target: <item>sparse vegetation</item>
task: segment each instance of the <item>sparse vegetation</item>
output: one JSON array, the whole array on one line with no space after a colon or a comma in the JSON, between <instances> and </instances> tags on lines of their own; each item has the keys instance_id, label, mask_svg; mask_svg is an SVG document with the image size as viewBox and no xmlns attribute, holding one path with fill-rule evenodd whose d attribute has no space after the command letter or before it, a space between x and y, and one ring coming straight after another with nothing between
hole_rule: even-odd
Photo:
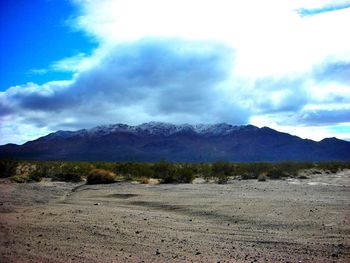
<instances>
[{"instance_id":1,"label":"sparse vegetation","mask_svg":"<svg viewBox=\"0 0 350 263\"><path fill-rule=\"evenodd\" d=\"M89 174L87 178L87 184L109 184L115 182L116 175L112 172L106 170L100 169L93 169Z\"/></svg>"},{"instance_id":2,"label":"sparse vegetation","mask_svg":"<svg viewBox=\"0 0 350 263\"><path fill-rule=\"evenodd\" d=\"M23 183L30 182L29 178L26 176L19 175L15 175L15 176L10 177L11 181L18 183Z\"/></svg>"},{"instance_id":3,"label":"sparse vegetation","mask_svg":"<svg viewBox=\"0 0 350 263\"><path fill-rule=\"evenodd\" d=\"M162 183L192 183L192 182L195 178L195 170L193 166L189 164L175 164L165 161L161 161L159 162L154 164L153 167L154 174L155 178L156 178L160 179Z\"/></svg>"},{"instance_id":4,"label":"sparse vegetation","mask_svg":"<svg viewBox=\"0 0 350 263\"><path fill-rule=\"evenodd\" d=\"M263 173L259 175L257 180L260 182L264 182L268 180L267 179L266 173Z\"/></svg>"},{"instance_id":5,"label":"sparse vegetation","mask_svg":"<svg viewBox=\"0 0 350 263\"><path fill-rule=\"evenodd\" d=\"M216 181L219 184L226 184L228 182L229 178L229 176L228 176L223 173L220 173L215 175Z\"/></svg>"},{"instance_id":6,"label":"sparse vegetation","mask_svg":"<svg viewBox=\"0 0 350 263\"><path fill-rule=\"evenodd\" d=\"M225 184L228 182L229 178L233 173L234 171L233 166L231 163L223 161L220 161L213 163L211 173L212 171L212 178L215 178L217 183L220 184Z\"/></svg>"},{"instance_id":7,"label":"sparse vegetation","mask_svg":"<svg viewBox=\"0 0 350 263\"><path fill-rule=\"evenodd\" d=\"M140 179L140 183L143 184L149 184L150 182L150 178L146 177L141 177Z\"/></svg>"},{"instance_id":8,"label":"sparse vegetation","mask_svg":"<svg viewBox=\"0 0 350 263\"><path fill-rule=\"evenodd\" d=\"M301 179L309 179L309 177L305 175L300 175L296 178Z\"/></svg>"},{"instance_id":9,"label":"sparse vegetation","mask_svg":"<svg viewBox=\"0 0 350 263\"><path fill-rule=\"evenodd\" d=\"M71 182L75 183L80 182L84 180L82 176L80 174L76 173L69 173L61 172L63 173L59 173L53 176L52 179L54 181L58 181Z\"/></svg>"},{"instance_id":10,"label":"sparse vegetation","mask_svg":"<svg viewBox=\"0 0 350 263\"><path fill-rule=\"evenodd\" d=\"M10 177L11 179L11 181L19 183L36 182L40 182L42 179L43 178L40 172L37 172L35 171L29 174L20 174Z\"/></svg>"},{"instance_id":11,"label":"sparse vegetation","mask_svg":"<svg viewBox=\"0 0 350 263\"><path fill-rule=\"evenodd\" d=\"M16 175L16 170L18 163L19 162L15 160L3 159L5 160L0 160L0 178L4 178L14 176Z\"/></svg>"},{"instance_id":12,"label":"sparse vegetation","mask_svg":"<svg viewBox=\"0 0 350 263\"><path fill-rule=\"evenodd\" d=\"M7 177L16 182L37 182L44 178L50 178L57 181L76 182L80 182L86 180L88 184L97 183L110 183L115 181L116 179L121 180L138 181L144 184L148 184L151 178L157 179L162 183L192 183L196 177L201 177L208 181L213 180L220 184L226 184L230 179L255 179L261 181L265 181L268 179L281 179L289 177L302 178L308 178L303 171L307 170L309 174L327 174L336 172L345 169L350 169L350 162L321 162L317 163L303 162L257 163L232 163L223 161L219 161L214 163L174 163L162 160L156 163L124 162L76 162L54 161L32 161L6 160L2 159L0 162L0 178L6 178Z\"/></svg>"}]
</instances>

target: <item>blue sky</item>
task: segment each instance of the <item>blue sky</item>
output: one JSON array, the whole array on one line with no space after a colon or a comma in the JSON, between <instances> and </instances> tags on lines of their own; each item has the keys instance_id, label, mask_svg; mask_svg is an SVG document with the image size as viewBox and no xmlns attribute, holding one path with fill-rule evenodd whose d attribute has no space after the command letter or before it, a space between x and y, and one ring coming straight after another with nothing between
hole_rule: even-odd
<instances>
[{"instance_id":1,"label":"blue sky","mask_svg":"<svg viewBox=\"0 0 350 263\"><path fill-rule=\"evenodd\" d=\"M77 7L71 2L67 0L21 0L11 1L5 0L0 3L1 7L0 26L0 43L1 47L0 60L0 69L1 73L0 82L0 90L6 90L9 86L20 85L27 82L34 82L40 84L53 80L60 80L73 77L71 72L57 71L51 71L44 74L40 69L46 69L54 62L60 60L65 57L70 57L80 53L90 53L97 44L89 38L83 32L75 30L69 25L69 19L77 14Z\"/></svg>"},{"instance_id":2,"label":"blue sky","mask_svg":"<svg viewBox=\"0 0 350 263\"><path fill-rule=\"evenodd\" d=\"M305 138L317 140L327 137L350 138L350 38L347 33L350 22L350 2L342 0L329 1L325 0L267 0L263 1L247 0L235 1L225 0L29 0L1 1L0 32L0 144L24 142L57 130L72 130L113 123L139 124L150 121L160 121L176 123L214 123L225 122L238 125L251 123L260 127L267 126Z\"/></svg>"}]
</instances>

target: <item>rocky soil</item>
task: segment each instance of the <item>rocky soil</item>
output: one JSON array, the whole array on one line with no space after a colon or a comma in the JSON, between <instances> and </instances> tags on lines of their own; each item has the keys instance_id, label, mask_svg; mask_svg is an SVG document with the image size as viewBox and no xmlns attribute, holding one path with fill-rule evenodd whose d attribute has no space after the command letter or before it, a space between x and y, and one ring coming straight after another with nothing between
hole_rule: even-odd
<instances>
[{"instance_id":1,"label":"rocky soil","mask_svg":"<svg viewBox=\"0 0 350 263\"><path fill-rule=\"evenodd\" d=\"M306 180L269 180L263 183L255 180L237 181L224 185L205 183L198 179L195 184L162 185L145 185L130 183L118 183L110 185L83 185L68 183L44 181L40 183L14 184L4 180L0 183L0 262L350 262L350 171L328 175L322 174L313 176Z\"/></svg>"}]
</instances>

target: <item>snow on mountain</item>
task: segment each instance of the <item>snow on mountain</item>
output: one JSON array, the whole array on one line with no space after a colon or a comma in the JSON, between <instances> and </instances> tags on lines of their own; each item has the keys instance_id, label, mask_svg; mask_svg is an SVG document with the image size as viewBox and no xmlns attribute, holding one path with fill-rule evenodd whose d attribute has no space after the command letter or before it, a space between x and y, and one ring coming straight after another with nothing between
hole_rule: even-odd
<instances>
[{"instance_id":1,"label":"snow on mountain","mask_svg":"<svg viewBox=\"0 0 350 263\"><path fill-rule=\"evenodd\" d=\"M257 127L250 125L235 126L224 123L212 124L197 124L193 125L189 124L183 124L177 125L169 123L161 122L153 122L144 123L136 126L131 126L124 124L101 125L90 129L83 129L76 131L60 131L44 136L45 140L51 140L59 138L66 138L74 136L87 137L103 136L118 132L139 133L143 133L151 135L159 135L170 136L170 135L182 132L191 132L196 133L200 135L213 136L226 135L234 131L246 129L258 129Z\"/></svg>"},{"instance_id":2,"label":"snow on mountain","mask_svg":"<svg viewBox=\"0 0 350 263\"><path fill-rule=\"evenodd\" d=\"M136 129L137 130L145 132L148 132L149 134L156 135L162 134L165 135L170 135L175 133L179 130L177 125L172 124L168 123L158 122L147 122L149 123L144 123L140 125L136 126L134 126Z\"/></svg>"},{"instance_id":3,"label":"snow on mountain","mask_svg":"<svg viewBox=\"0 0 350 263\"><path fill-rule=\"evenodd\" d=\"M310 160L314 161L325 160L350 160L350 143L333 138L326 139L319 142L303 139L286 133L282 133L266 127L260 128L250 125L235 126L224 123L212 124L198 124L194 125L186 124L178 125L159 122L150 122L134 126L122 124L107 125L76 131L59 131L26 143L22 145L10 145L0 146L0 157L7 157L29 159L56 160L81 160L104 161L144 161L151 162L165 159L173 161L190 162L204 162L222 160L242 162L250 161L283 161L288 160L303 161ZM195 134L199 135L193 140Z\"/></svg>"}]
</instances>

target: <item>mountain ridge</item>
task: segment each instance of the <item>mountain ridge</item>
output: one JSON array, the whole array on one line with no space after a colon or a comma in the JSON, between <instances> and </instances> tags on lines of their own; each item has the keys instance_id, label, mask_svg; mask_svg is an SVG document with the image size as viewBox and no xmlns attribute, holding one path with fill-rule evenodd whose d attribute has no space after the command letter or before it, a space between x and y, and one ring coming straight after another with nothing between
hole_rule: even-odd
<instances>
[{"instance_id":1,"label":"mountain ridge","mask_svg":"<svg viewBox=\"0 0 350 263\"><path fill-rule=\"evenodd\" d=\"M233 125L225 123L209 124L184 124L178 125L162 122L149 122L133 126L119 123L94 127L90 129L83 129L75 131L58 131L20 145L10 144L0 146L0 157L45 160L76 160L99 161L157 161L162 159L185 162L201 162L222 160L247 162L256 161L283 161L287 160L300 161L345 160L350 160L350 143L336 138L326 138L318 142L313 140L305 139L290 134L277 131L268 127L259 128L252 125Z\"/></svg>"}]
</instances>

